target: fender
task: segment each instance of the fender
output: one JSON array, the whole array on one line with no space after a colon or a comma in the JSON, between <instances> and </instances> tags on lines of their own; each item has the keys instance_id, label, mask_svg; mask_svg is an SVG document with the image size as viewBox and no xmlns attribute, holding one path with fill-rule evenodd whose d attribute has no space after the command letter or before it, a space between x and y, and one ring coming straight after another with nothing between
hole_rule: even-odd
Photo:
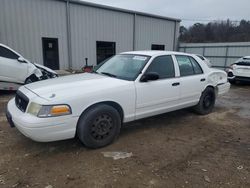
<instances>
[{"instance_id":1,"label":"fender","mask_svg":"<svg viewBox=\"0 0 250 188\"><path fill-rule=\"evenodd\" d=\"M39 69L34 65L36 64L29 63L27 72L28 72L27 76L28 74L27 78L34 74L38 79L43 75L40 69Z\"/></svg>"}]
</instances>

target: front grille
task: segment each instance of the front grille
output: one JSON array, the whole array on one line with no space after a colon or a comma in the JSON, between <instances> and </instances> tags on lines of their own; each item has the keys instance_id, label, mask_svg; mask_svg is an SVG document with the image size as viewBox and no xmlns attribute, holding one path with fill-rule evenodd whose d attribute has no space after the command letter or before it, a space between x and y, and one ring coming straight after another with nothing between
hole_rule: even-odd
<instances>
[{"instance_id":1,"label":"front grille","mask_svg":"<svg viewBox=\"0 0 250 188\"><path fill-rule=\"evenodd\" d=\"M28 96L27 98L23 93L18 90L16 94L15 101L16 106L23 112L25 112L29 102Z\"/></svg>"}]
</instances>

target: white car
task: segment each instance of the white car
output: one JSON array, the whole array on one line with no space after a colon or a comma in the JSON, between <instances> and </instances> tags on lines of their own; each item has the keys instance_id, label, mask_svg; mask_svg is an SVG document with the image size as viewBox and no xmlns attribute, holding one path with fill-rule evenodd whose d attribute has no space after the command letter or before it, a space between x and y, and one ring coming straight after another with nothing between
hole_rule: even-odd
<instances>
[{"instance_id":1,"label":"white car","mask_svg":"<svg viewBox=\"0 0 250 188\"><path fill-rule=\"evenodd\" d=\"M8 82L22 84L26 84L37 81L57 77L57 73L54 71L44 66L38 64L34 64L30 62L21 56L21 55L5 45L1 44L0 45L0 82Z\"/></svg>"},{"instance_id":2,"label":"white car","mask_svg":"<svg viewBox=\"0 0 250 188\"><path fill-rule=\"evenodd\" d=\"M231 65L229 69L227 69L228 77L228 78L231 83L235 83L237 81L245 81L250 82L250 56L246 56L239 59L233 64Z\"/></svg>"},{"instance_id":3,"label":"white car","mask_svg":"<svg viewBox=\"0 0 250 188\"><path fill-rule=\"evenodd\" d=\"M197 56L202 60L210 67L212 67L212 65L210 61L210 60L203 56L199 54L196 54L196 56Z\"/></svg>"},{"instance_id":4,"label":"white car","mask_svg":"<svg viewBox=\"0 0 250 188\"><path fill-rule=\"evenodd\" d=\"M210 68L202 61L197 56L183 53L162 51L136 51L134 52L128 52L116 55L107 61L94 72L62 77L30 84L22 87L18 90L15 98L9 101L7 108L7 115L10 125L15 126L26 136L36 141L43 142L48 142L73 138L77 136L85 146L92 148L98 148L109 144L118 136L122 124L128 122L176 110L194 106L194 109L200 114L207 114L211 112L215 104L216 96L228 92L230 88L227 78L226 72Z\"/></svg>"}]
</instances>

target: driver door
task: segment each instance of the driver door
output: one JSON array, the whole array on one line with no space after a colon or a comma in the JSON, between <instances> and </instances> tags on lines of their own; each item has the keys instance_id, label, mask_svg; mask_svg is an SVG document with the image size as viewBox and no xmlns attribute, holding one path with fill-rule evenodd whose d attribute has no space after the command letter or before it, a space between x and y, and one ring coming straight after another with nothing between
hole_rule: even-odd
<instances>
[{"instance_id":1,"label":"driver door","mask_svg":"<svg viewBox=\"0 0 250 188\"><path fill-rule=\"evenodd\" d=\"M28 66L26 62L20 62L18 61L19 55L16 54L10 50L2 46L0 46L0 81L8 82L23 83L25 80L27 76Z\"/></svg>"},{"instance_id":2,"label":"driver door","mask_svg":"<svg viewBox=\"0 0 250 188\"><path fill-rule=\"evenodd\" d=\"M136 91L137 95L136 106L136 119L138 119L163 113L170 111L178 107L179 103L178 101L180 97L180 78L176 77L176 73L177 67L174 62L171 55L165 55L163 56L159 56L154 59L153 60L146 71L146 72L154 72L159 75L159 79L157 80L145 82L136 82Z\"/></svg>"}]
</instances>

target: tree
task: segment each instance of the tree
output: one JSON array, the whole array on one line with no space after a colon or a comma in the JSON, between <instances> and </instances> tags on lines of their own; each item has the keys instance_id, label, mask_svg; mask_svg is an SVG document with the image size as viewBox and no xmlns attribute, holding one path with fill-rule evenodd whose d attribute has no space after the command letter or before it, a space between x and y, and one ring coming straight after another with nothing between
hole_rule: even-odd
<instances>
[{"instance_id":1,"label":"tree","mask_svg":"<svg viewBox=\"0 0 250 188\"><path fill-rule=\"evenodd\" d=\"M250 41L250 21L242 20L238 23L234 23L233 21L227 20L225 21L221 21L211 22L207 24L196 23L190 27L188 28L183 27L185 26L181 26L180 31L180 42L192 42L196 43L201 42L243 42Z\"/></svg>"}]
</instances>

